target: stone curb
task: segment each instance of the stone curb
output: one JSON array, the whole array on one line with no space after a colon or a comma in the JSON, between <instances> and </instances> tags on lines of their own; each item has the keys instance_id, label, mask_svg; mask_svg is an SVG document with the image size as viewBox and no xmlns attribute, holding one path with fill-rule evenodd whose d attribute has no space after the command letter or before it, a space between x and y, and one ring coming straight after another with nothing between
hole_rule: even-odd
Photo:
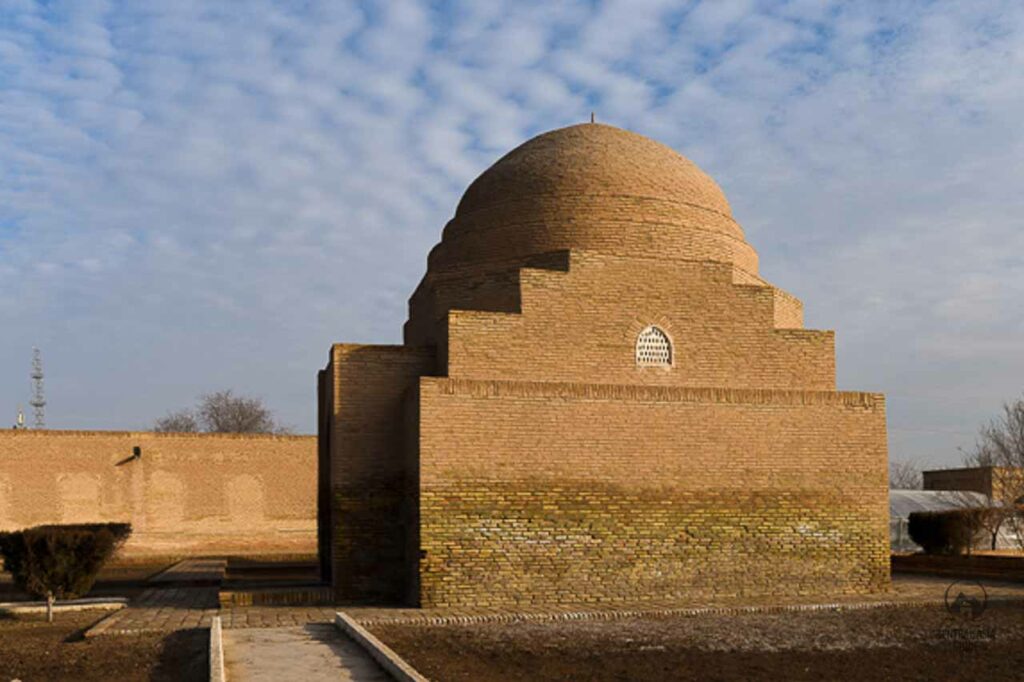
<instances>
[{"instance_id":1,"label":"stone curb","mask_svg":"<svg viewBox=\"0 0 1024 682\"><path fill-rule=\"evenodd\" d=\"M615 620L639 617L696 617L708 615L732 615L819 611L846 611L876 609L891 609L936 606L944 606L944 599L920 599L903 601L861 602L785 605L721 607L699 607L681 608L531 613L514 613L442 616L370 616L358 619L358 623L364 626L381 625L410 625L414 626L465 625L489 623L546 622L578 620ZM1024 605L1024 597L990 597L987 603L1018 603Z\"/></svg>"},{"instance_id":2,"label":"stone curb","mask_svg":"<svg viewBox=\"0 0 1024 682\"><path fill-rule=\"evenodd\" d=\"M54 602L53 609L54 613L66 611L78 611L91 609L118 610L126 607L128 603L128 598L87 598ZM0 603L0 613L18 614L25 613L46 613L46 602L37 601L33 602L8 602Z\"/></svg>"},{"instance_id":3,"label":"stone curb","mask_svg":"<svg viewBox=\"0 0 1024 682\"><path fill-rule=\"evenodd\" d=\"M419 673L393 651L360 625L345 612L336 612L334 622L335 626L359 644L398 682L430 682L427 678Z\"/></svg>"},{"instance_id":4,"label":"stone curb","mask_svg":"<svg viewBox=\"0 0 1024 682\"><path fill-rule=\"evenodd\" d=\"M112 625L117 622L116 613L110 613L98 622L86 630L83 634L84 638L89 638L104 634L115 634L118 632L111 629Z\"/></svg>"},{"instance_id":5,"label":"stone curb","mask_svg":"<svg viewBox=\"0 0 1024 682\"><path fill-rule=\"evenodd\" d=\"M225 682L225 674L223 650L222 629L220 616L215 616L212 620L210 628L209 655L209 678L210 682Z\"/></svg>"}]
</instances>

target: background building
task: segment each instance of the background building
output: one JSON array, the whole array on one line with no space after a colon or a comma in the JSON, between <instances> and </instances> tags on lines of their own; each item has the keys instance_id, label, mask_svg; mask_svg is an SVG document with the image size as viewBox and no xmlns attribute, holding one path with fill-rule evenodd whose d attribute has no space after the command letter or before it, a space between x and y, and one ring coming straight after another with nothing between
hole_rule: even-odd
<instances>
[{"instance_id":1,"label":"background building","mask_svg":"<svg viewBox=\"0 0 1024 682\"><path fill-rule=\"evenodd\" d=\"M1019 468L983 466L931 470L922 472L922 483L924 490L945 491L953 490L974 491L994 500L1021 503L1018 499L1024 491L1024 474Z\"/></svg>"}]
</instances>

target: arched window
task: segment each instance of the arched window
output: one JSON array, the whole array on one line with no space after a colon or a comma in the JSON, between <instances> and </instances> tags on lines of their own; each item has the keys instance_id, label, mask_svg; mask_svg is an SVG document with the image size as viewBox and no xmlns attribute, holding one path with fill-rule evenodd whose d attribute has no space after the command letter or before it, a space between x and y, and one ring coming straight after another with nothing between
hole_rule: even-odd
<instances>
[{"instance_id":1,"label":"arched window","mask_svg":"<svg viewBox=\"0 0 1024 682\"><path fill-rule=\"evenodd\" d=\"M649 326L640 333L637 339L635 352L637 365L643 367L670 367L672 363L672 350L671 343L666 333L656 326Z\"/></svg>"}]
</instances>

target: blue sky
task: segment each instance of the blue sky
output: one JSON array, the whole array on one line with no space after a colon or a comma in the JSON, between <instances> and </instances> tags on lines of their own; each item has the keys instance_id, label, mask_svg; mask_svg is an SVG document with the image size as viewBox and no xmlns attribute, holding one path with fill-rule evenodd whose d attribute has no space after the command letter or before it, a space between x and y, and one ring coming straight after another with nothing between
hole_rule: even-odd
<instances>
[{"instance_id":1,"label":"blue sky","mask_svg":"<svg viewBox=\"0 0 1024 682\"><path fill-rule=\"evenodd\" d=\"M538 132L586 120L594 109L599 120L641 132L678 149L719 180L761 261L763 276L805 300L807 326L837 330L839 387L888 394L891 455L938 465L954 465L982 422L1024 391L1024 31L1024 5L1018 1L754 2L379 2L0 1L0 424L29 399L31 347L42 347L47 374L48 425L55 428L145 428L166 411L190 405L198 394L227 387L263 397L284 422L309 433L315 425L314 379L332 341L398 343L408 297L424 271L426 257L467 184L499 155Z\"/></svg>"}]
</instances>

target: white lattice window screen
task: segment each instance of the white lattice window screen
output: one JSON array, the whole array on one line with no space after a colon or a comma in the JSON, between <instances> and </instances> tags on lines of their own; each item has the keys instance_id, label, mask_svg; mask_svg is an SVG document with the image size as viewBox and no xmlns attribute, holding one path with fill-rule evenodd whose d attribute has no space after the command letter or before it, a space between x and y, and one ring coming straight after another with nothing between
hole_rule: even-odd
<instances>
[{"instance_id":1,"label":"white lattice window screen","mask_svg":"<svg viewBox=\"0 0 1024 682\"><path fill-rule=\"evenodd\" d=\"M665 333L657 327L651 326L643 330L638 337L636 345L636 361L638 366L657 366L670 367L672 362L672 352L671 343Z\"/></svg>"}]
</instances>

